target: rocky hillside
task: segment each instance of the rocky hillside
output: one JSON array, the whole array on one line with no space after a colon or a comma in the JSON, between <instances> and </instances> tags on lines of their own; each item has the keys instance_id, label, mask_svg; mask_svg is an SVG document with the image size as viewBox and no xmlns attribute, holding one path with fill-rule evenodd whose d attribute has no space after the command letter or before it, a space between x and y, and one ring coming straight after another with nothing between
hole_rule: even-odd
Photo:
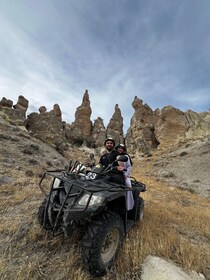
<instances>
[{"instance_id":1,"label":"rocky hillside","mask_svg":"<svg viewBox=\"0 0 210 280\"><path fill-rule=\"evenodd\" d=\"M38 183L45 169L55 170L68 165L68 158L84 160L84 155L91 151L84 147L75 149L64 157L56 150L39 139L35 138L22 126L17 126L6 123L4 119L0 124L0 210L1 214L0 233L0 249L2 253L0 259L0 279L7 279L22 279L48 279L49 272L52 276L51 279L92 279L82 268L79 245L78 240L76 243L60 237L54 239L46 235L39 225L37 219L37 212L43 197L38 187ZM148 258L143 261L147 254L167 257L169 251L174 254L160 242L160 234L166 239L163 219L155 214L153 207L160 208L166 204L167 211L174 212L175 196L185 211L188 206L199 214L197 207L202 207L202 229L206 233L202 236L197 230L187 229L186 216L180 215L186 220L180 227L177 220L173 226L177 232L177 238L168 237L167 244L177 247L182 245L174 243L181 234L188 238L191 245L187 245L186 250L180 247L179 255L172 255L171 259L178 258L177 262L186 269L195 270L201 275L191 271L187 279L187 274L173 266L169 262L168 267L173 275L182 275L175 280L192 279L204 279L204 274L207 280L210 271L208 249L210 234L204 227L210 217L207 207L208 200L189 196L186 192L181 192L178 188L187 188L194 192L209 197L210 185L209 165L210 159L209 141L197 141L180 145L168 150L158 150L150 157L142 156L134 158L133 176L147 184L148 190L145 197L145 220L142 226L133 229L123 251L127 253L121 255L122 268L119 261L104 279L110 280L117 275L120 280L126 275L132 279L133 275L140 278L141 270L141 263L143 263L145 277L162 273L165 277L169 274L164 274L164 269L155 268L153 264L154 258ZM196 251L196 257L202 256L202 265L200 269L200 260L195 260L188 265L187 259L193 255L189 248L194 244L201 252ZM133 262L138 259L137 264L127 266L129 260ZM164 180L170 182L167 187L161 184ZM150 237L158 243L152 247ZM139 255L138 248L143 254L140 258L133 257ZM168 215L166 211L163 218L166 219ZM177 188L176 194L170 194ZM200 221L196 217L196 224ZM143 245L140 241L148 243ZM156 237L151 237L153 232Z\"/></svg>"},{"instance_id":2,"label":"rocky hillside","mask_svg":"<svg viewBox=\"0 0 210 280\"><path fill-rule=\"evenodd\" d=\"M153 156L146 159L144 158L151 166L151 176L155 176L159 180L167 182L171 185L184 189L186 189L190 191L209 198L210 196L210 141L206 138L198 140L191 141L187 141L187 143L180 143L171 147L166 150L159 150L153 153ZM140 156L138 160L143 160Z\"/></svg>"},{"instance_id":3,"label":"rocky hillside","mask_svg":"<svg viewBox=\"0 0 210 280\"><path fill-rule=\"evenodd\" d=\"M141 265L146 256L151 255L173 260L183 268L197 271L192 279L210 279L210 250L209 246L210 240L209 222L210 216L209 206L210 186L210 150L209 125L209 112L201 114L189 112L190 117L172 107L154 112L147 105L143 105L141 100L135 97L133 105L135 111L126 140L132 153L134 163L132 175L147 184L148 190L145 196L145 211L146 215L143 224L132 230L126 242L120 259L104 279L121 279L126 275L132 279L133 275L139 276L141 272ZM75 123L69 124L63 123L61 111L57 105L48 113L43 106L38 113L33 113L26 117L28 103L22 96L16 105L5 99L0 104L0 210L2 219L0 225L0 279L48 279L49 274L55 279L92 279L83 269L80 258L78 240L73 246L71 241L60 237L53 239L45 234L37 222L37 211L43 197L38 187L39 180L46 169L60 169L68 165L69 159L84 161L90 153L95 153L97 159L107 132L113 136L122 122L120 110L117 104L109 125L106 129L101 119L97 119L97 127L90 122L85 132L82 127L84 120L80 124L79 119L83 116L89 119L91 110L85 115L83 111L86 106L90 108L88 93L86 91L81 107L77 108ZM95 139L95 148L87 146ZM123 134L121 130L118 136L120 141ZM186 118L188 130L184 128ZM174 120L178 114L178 121ZM173 133L176 128L178 133Z\"/></svg>"},{"instance_id":4,"label":"rocky hillside","mask_svg":"<svg viewBox=\"0 0 210 280\"><path fill-rule=\"evenodd\" d=\"M143 104L142 100L135 96L132 105L134 112L130 122L130 126L125 136L123 130L123 118L118 104L115 105L114 112L106 128L102 120L99 116L93 123L91 119L92 110L88 91L86 89L81 105L75 111L75 119L71 124L65 122L62 118L62 111L57 103L48 113L44 105L40 106L39 111L27 115L28 106L30 101L26 100L23 96L19 96L17 104L13 105L13 101L4 97L0 102L0 116L3 120L7 120L10 124L15 125L24 126L31 135L43 141L53 147L63 155L71 148L84 146L89 148L93 148L99 152L107 136L111 136L116 139L116 143L125 142L128 150L130 154L137 156L142 154L149 155L158 149L167 149L181 142L210 138L210 112L197 113L190 110L183 112L171 106L167 106L161 109L152 110L147 104Z\"/></svg>"}]
</instances>

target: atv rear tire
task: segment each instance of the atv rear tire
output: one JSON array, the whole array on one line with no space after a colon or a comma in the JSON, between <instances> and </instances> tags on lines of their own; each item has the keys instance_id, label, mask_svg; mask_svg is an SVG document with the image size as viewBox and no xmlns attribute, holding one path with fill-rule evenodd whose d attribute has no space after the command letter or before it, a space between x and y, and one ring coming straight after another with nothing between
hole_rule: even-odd
<instances>
[{"instance_id":1,"label":"atv rear tire","mask_svg":"<svg viewBox=\"0 0 210 280\"><path fill-rule=\"evenodd\" d=\"M124 228L122 219L117 213L113 212L108 212L100 215L89 225L82 242L82 256L84 265L87 270L94 276L101 276L105 274L107 269L111 267L119 251L120 246L124 235Z\"/></svg>"},{"instance_id":2,"label":"atv rear tire","mask_svg":"<svg viewBox=\"0 0 210 280\"><path fill-rule=\"evenodd\" d=\"M141 221L140 222L143 220L144 214L144 201L142 197L138 197L138 199L137 204L138 202L137 211L137 221Z\"/></svg>"}]
</instances>

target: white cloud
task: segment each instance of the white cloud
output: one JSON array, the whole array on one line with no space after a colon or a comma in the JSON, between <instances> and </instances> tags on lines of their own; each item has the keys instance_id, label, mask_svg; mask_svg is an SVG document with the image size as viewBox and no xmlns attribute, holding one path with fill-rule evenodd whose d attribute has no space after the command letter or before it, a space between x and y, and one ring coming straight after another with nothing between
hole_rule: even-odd
<instances>
[{"instance_id":1,"label":"white cloud","mask_svg":"<svg viewBox=\"0 0 210 280\"><path fill-rule=\"evenodd\" d=\"M124 120L125 127L127 128L134 111L131 104L136 95L153 109L171 105L181 109L208 110L210 106L209 94L210 86L209 76L210 72L210 18L208 12L210 5L208 1L184 1L173 2L162 0L157 3L153 1L85 1L35 1L29 0L25 2L0 1L0 34L1 38L0 49L0 95L15 101L21 93L29 100L31 111L43 105L50 111L55 103L59 104L63 113L63 119L68 122L74 121L74 114L76 109L81 103L85 89L89 90L92 112L92 121L100 115L106 126L114 112L115 104L119 104Z\"/></svg>"}]
</instances>

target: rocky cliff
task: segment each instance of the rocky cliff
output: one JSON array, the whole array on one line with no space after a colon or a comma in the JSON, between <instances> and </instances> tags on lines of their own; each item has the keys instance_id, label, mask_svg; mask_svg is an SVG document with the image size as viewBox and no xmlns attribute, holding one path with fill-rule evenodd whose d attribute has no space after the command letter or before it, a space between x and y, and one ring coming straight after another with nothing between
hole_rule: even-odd
<instances>
[{"instance_id":1,"label":"rocky cliff","mask_svg":"<svg viewBox=\"0 0 210 280\"><path fill-rule=\"evenodd\" d=\"M192 140L204 139L208 140L210 137L210 111L201 113L194 112L190 110L186 112L184 112L171 106L167 106L161 109L152 110L147 104L143 104L143 101L137 97L135 97L132 105L135 111L131 120L129 129L126 135L126 142L129 152L136 155L143 154L148 154L157 149L165 149L175 145L181 142L186 142Z\"/></svg>"}]
</instances>

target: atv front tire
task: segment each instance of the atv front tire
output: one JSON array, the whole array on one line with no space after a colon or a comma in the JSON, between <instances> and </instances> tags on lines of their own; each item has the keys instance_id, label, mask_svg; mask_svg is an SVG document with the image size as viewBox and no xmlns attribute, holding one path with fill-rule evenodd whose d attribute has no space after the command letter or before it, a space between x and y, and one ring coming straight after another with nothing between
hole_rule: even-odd
<instances>
[{"instance_id":1,"label":"atv front tire","mask_svg":"<svg viewBox=\"0 0 210 280\"><path fill-rule=\"evenodd\" d=\"M45 211L47 203L47 198L45 198L39 208L38 213L38 220L40 225L44 228L48 227L50 226L50 222L47 214L45 220L47 221L44 221Z\"/></svg>"},{"instance_id":2,"label":"atv front tire","mask_svg":"<svg viewBox=\"0 0 210 280\"><path fill-rule=\"evenodd\" d=\"M107 269L111 267L119 251L120 246L124 235L124 228L122 219L117 213L113 212L108 212L100 215L89 225L82 242L82 256L84 265L87 270L94 276L101 276L105 274Z\"/></svg>"}]
</instances>

